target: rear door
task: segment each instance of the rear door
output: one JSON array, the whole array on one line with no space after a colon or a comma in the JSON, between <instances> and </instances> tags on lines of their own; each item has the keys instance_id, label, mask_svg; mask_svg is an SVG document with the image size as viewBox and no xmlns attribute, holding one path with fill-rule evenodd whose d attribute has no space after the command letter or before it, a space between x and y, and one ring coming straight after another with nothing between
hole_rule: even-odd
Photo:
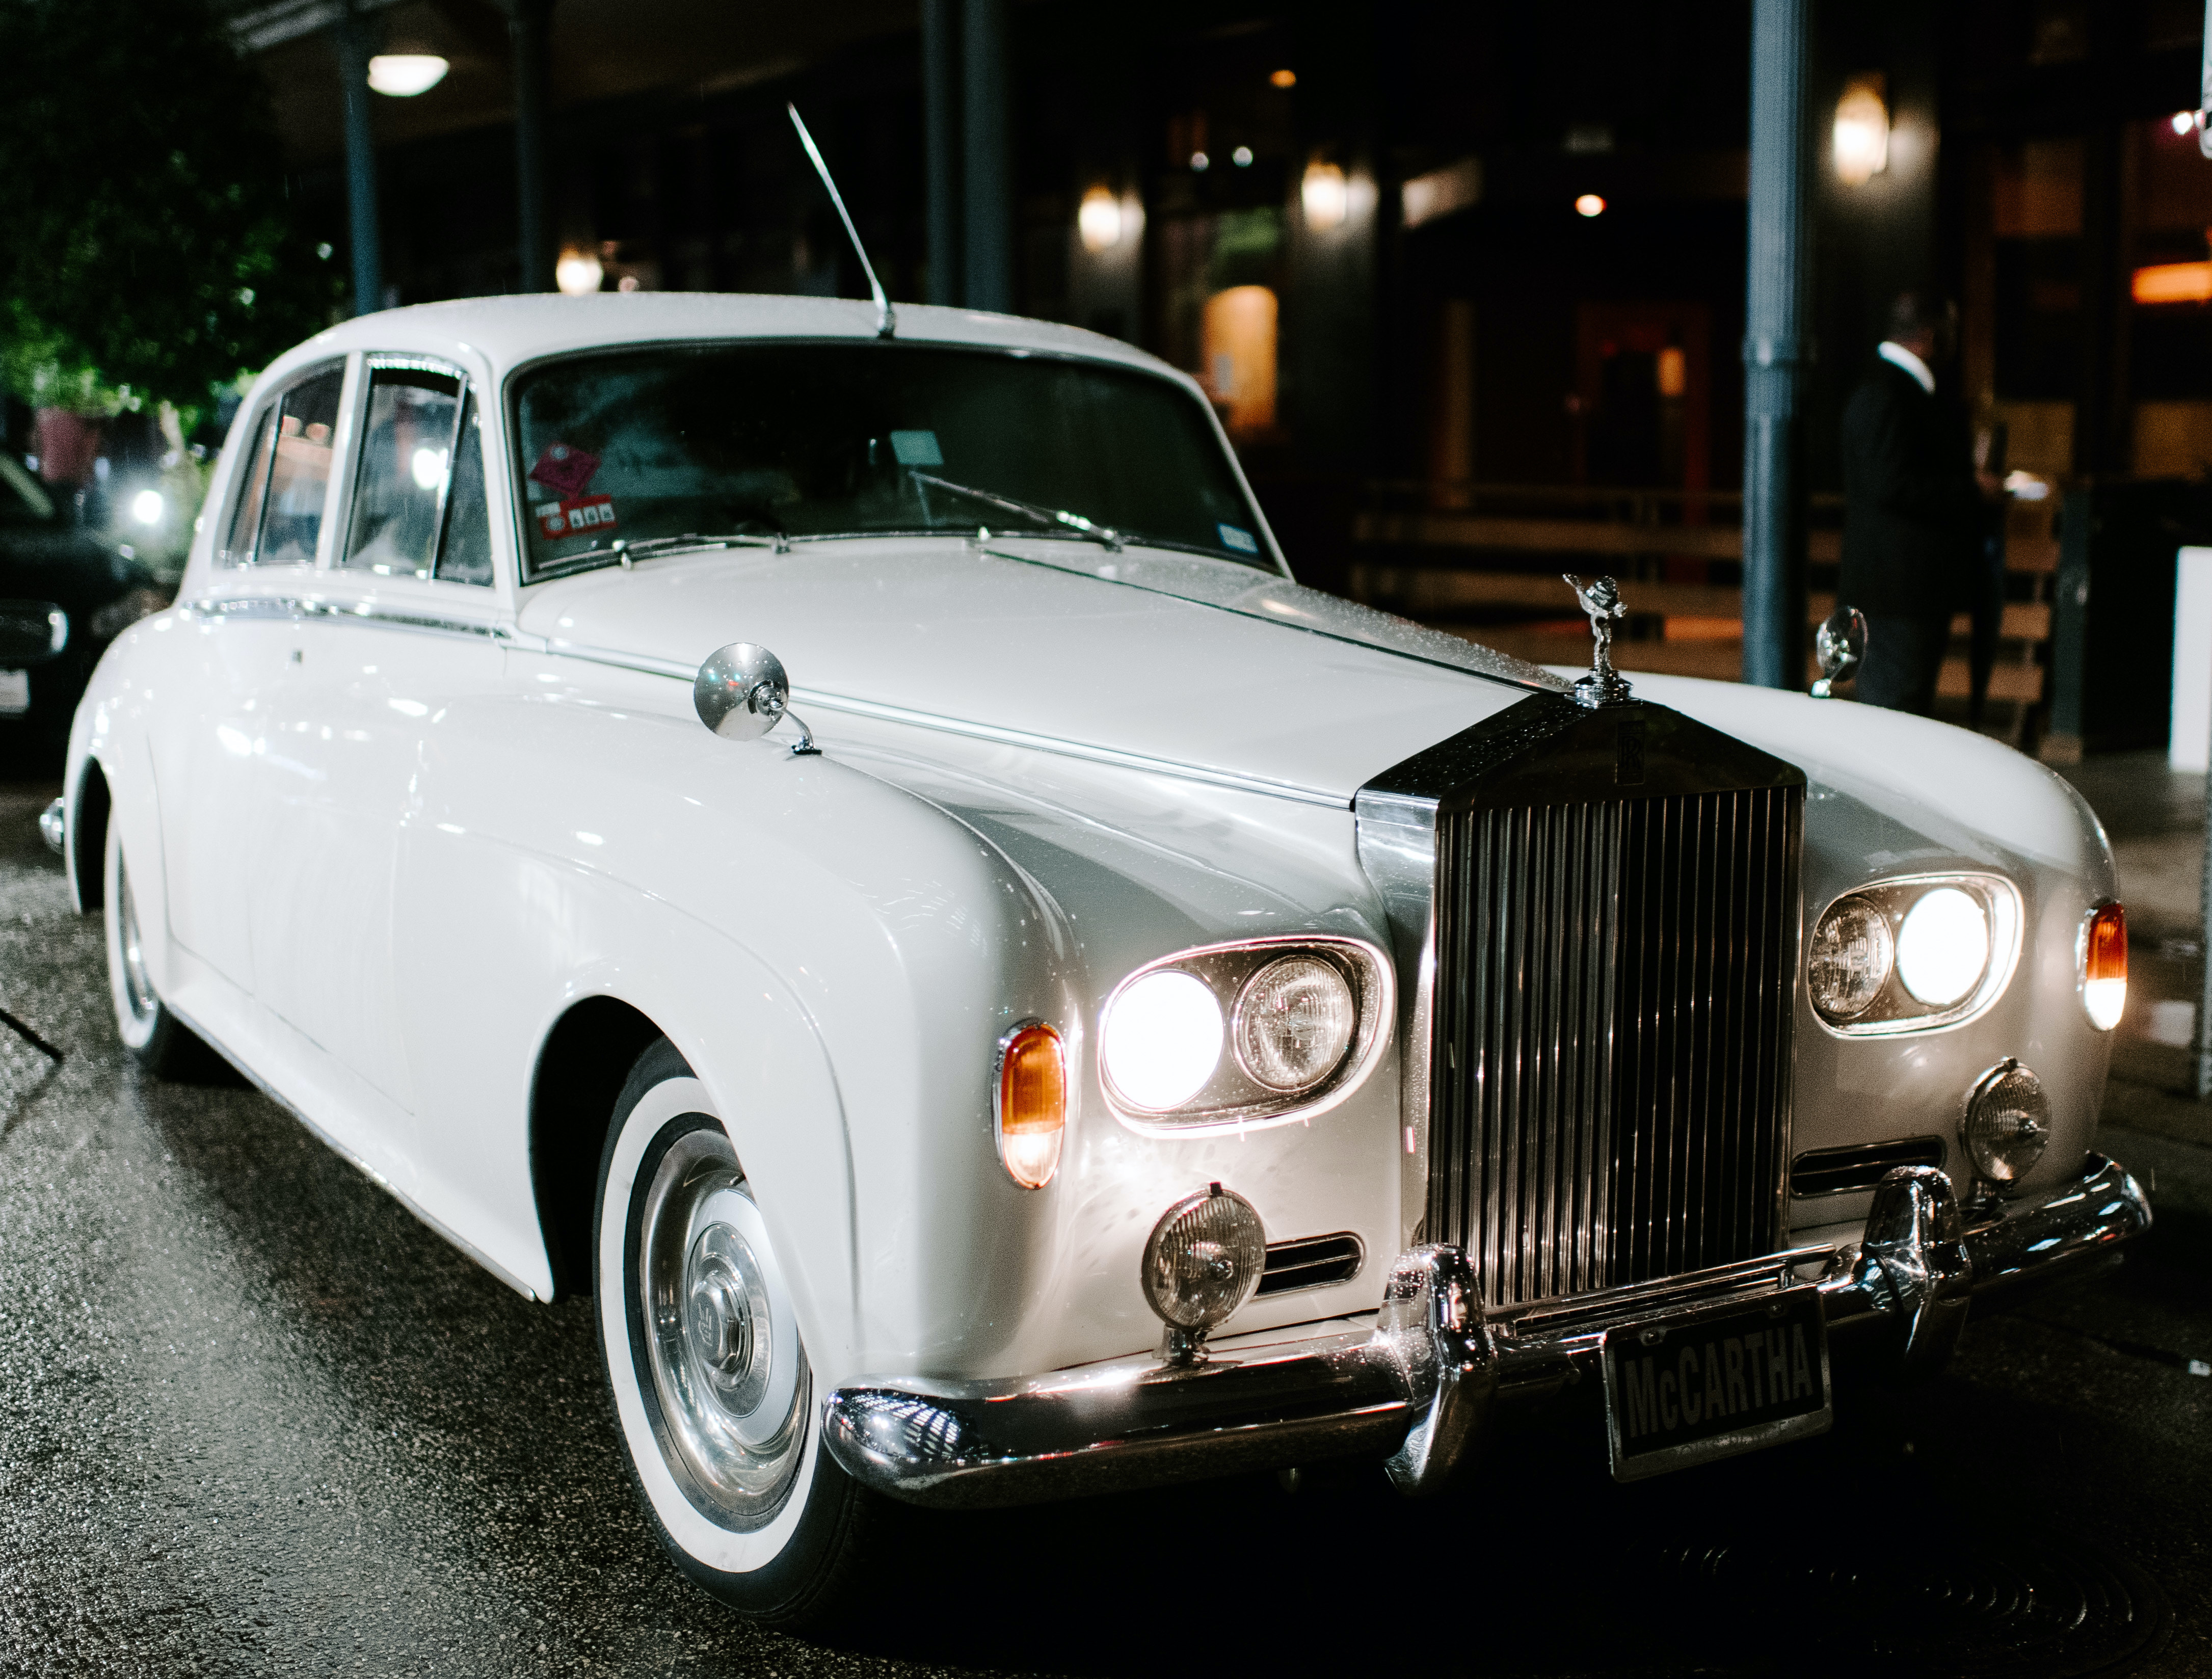
<instances>
[{"instance_id":1,"label":"rear door","mask_svg":"<svg viewBox=\"0 0 2212 1679\"><path fill-rule=\"evenodd\" d=\"M163 826L162 859L171 932L179 944L242 991L256 989L247 909L270 868L281 864L254 810L264 765L283 759L294 744L273 728L270 700L295 643L293 627L300 600L313 593L332 495L348 373L345 362L334 362L306 370L271 393L234 434L245 453L222 510L213 586L179 626L188 642L176 663L176 691L156 697L151 734Z\"/></svg>"}]
</instances>

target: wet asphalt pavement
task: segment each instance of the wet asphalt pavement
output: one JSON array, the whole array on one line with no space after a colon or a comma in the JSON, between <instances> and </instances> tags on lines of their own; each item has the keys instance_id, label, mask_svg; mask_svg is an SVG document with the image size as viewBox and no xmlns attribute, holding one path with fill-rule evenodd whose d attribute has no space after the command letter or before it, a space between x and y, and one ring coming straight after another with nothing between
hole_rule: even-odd
<instances>
[{"instance_id":1,"label":"wet asphalt pavement","mask_svg":"<svg viewBox=\"0 0 2212 1679\"><path fill-rule=\"evenodd\" d=\"M98 922L75 918L33 819L51 788L0 785L0 1005L62 1053L58 1065L0 1030L0 1674L750 1674L1266 1672L2212 1674L2212 1126L2139 1068L2126 1110L2146 1128L2106 1133L2109 1151L2158 1182L2159 1226L2119 1270L1971 1324L1951 1370L1917 1390L1846 1382L1831 1436L1626 1488L1607 1480L1599 1417L1587 1406L1516 1436L1461 1498L1413 1506L1358 1471L1313 1475L1293 1494L1272 1477L915 1525L885 1563L874 1615L823 1643L749 1631L665 1565L623 1482L585 1301L533 1306L472 1267L247 1086L158 1085L126 1062L111 1029Z\"/></svg>"}]
</instances>

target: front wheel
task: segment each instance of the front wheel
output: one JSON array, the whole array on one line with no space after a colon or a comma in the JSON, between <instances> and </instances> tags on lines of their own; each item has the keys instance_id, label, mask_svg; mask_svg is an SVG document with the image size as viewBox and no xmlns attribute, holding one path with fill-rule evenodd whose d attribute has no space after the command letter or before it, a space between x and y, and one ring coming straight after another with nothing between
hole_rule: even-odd
<instances>
[{"instance_id":1,"label":"front wheel","mask_svg":"<svg viewBox=\"0 0 2212 1679\"><path fill-rule=\"evenodd\" d=\"M132 1057L155 1075L171 1080L206 1077L218 1064L213 1052L162 1002L148 974L143 939L122 845L119 822L111 812L105 835L103 869L105 938L112 1004L119 1037Z\"/></svg>"},{"instance_id":2,"label":"front wheel","mask_svg":"<svg viewBox=\"0 0 2212 1679\"><path fill-rule=\"evenodd\" d=\"M863 1544L883 1518L882 1501L851 1480L821 1447L821 1408L782 1268L740 1163L702 1084L665 1038L641 1055L617 1102L603 1154L594 1225L594 1295L605 1366L629 1468L651 1526L684 1573L749 1619L786 1627L819 1624L840 1614L860 1579Z\"/></svg>"}]
</instances>

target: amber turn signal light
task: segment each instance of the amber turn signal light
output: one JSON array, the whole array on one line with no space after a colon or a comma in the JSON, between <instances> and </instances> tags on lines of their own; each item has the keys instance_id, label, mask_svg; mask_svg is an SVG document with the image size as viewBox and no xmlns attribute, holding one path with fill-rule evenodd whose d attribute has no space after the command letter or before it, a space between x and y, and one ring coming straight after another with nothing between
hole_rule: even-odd
<instances>
[{"instance_id":1,"label":"amber turn signal light","mask_svg":"<svg viewBox=\"0 0 2212 1679\"><path fill-rule=\"evenodd\" d=\"M2119 903L2108 903L2092 909L2084 924L2081 946L2081 995L2084 1007L2094 1025L2101 1031L2110 1031L2118 1024L2125 1007L2128 954L2124 909Z\"/></svg>"},{"instance_id":2,"label":"amber turn signal light","mask_svg":"<svg viewBox=\"0 0 2212 1679\"><path fill-rule=\"evenodd\" d=\"M1016 1028L1001 1041L997 1093L997 1144L1002 1164L1017 1185L1031 1189L1043 1188L1054 1175L1060 1153L1067 1104L1066 1061L1062 1040L1056 1031L1042 1022L1030 1021Z\"/></svg>"}]
</instances>

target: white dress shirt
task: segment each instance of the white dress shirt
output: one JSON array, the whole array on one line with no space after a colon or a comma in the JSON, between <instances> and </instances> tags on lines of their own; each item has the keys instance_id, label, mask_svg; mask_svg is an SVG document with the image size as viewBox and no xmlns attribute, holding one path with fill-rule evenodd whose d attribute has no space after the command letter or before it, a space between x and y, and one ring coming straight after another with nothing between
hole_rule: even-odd
<instances>
[{"instance_id":1,"label":"white dress shirt","mask_svg":"<svg viewBox=\"0 0 2212 1679\"><path fill-rule=\"evenodd\" d=\"M1885 341L1878 345L1877 354L1883 359L1907 372L1930 397L1935 393L1936 380L1932 372L1923 360L1909 349L1893 341Z\"/></svg>"}]
</instances>

